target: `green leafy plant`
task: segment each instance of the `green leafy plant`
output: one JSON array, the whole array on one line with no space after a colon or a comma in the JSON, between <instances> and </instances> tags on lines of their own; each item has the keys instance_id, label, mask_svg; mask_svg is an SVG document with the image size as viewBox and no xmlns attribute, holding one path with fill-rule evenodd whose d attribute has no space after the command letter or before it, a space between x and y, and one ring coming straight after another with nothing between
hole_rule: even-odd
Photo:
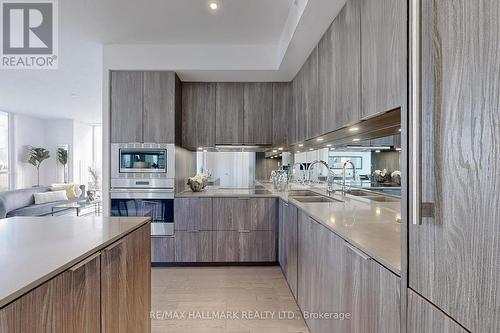
<instances>
[{"instance_id":1,"label":"green leafy plant","mask_svg":"<svg viewBox=\"0 0 500 333\"><path fill-rule=\"evenodd\" d=\"M64 171L64 183L67 183L66 170L66 166L68 163L68 151L67 149L62 147L58 147L57 150L57 159L60 164L63 165Z\"/></svg>"},{"instance_id":2,"label":"green leafy plant","mask_svg":"<svg viewBox=\"0 0 500 333\"><path fill-rule=\"evenodd\" d=\"M50 153L47 149L40 147L30 147L32 146L28 147L28 163L36 167L37 169L37 185L40 186L40 167L42 162L47 159L50 158Z\"/></svg>"}]
</instances>

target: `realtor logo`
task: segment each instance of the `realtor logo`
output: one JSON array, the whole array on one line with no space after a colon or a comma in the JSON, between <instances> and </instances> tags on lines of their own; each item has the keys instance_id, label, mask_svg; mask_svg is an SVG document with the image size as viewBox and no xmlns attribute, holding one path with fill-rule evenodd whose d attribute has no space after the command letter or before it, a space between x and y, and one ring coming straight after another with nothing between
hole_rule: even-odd
<instances>
[{"instance_id":1,"label":"realtor logo","mask_svg":"<svg viewBox=\"0 0 500 333\"><path fill-rule=\"evenodd\" d=\"M5 69L56 69L58 64L57 57L58 48L57 23L57 2L54 0L34 0L30 1L8 0L0 0L1 16L1 59L0 68Z\"/></svg>"}]
</instances>

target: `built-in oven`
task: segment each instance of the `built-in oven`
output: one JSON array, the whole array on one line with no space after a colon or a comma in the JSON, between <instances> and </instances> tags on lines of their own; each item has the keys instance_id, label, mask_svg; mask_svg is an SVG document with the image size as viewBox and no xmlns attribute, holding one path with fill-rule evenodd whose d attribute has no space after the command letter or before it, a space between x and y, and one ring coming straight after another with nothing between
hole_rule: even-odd
<instances>
[{"instance_id":1,"label":"built-in oven","mask_svg":"<svg viewBox=\"0 0 500 333\"><path fill-rule=\"evenodd\" d=\"M174 189L145 189L115 188L110 190L111 204L111 216L147 216L151 217L151 236L170 236L174 234Z\"/></svg>"},{"instance_id":2,"label":"built-in oven","mask_svg":"<svg viewBox=\"0 0 500 333\"><path fill-rule=\"evenodd\" d=\"M175 176L175 144L133 143L111 144L111 188L174 188Z\"/></svg>"}]
</instances>

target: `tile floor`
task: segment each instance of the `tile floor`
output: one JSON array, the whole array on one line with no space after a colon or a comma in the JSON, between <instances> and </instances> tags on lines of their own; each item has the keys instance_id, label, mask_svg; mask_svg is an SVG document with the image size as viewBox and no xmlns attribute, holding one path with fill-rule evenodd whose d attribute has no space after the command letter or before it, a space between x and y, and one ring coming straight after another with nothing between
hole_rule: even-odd
<instances>
[{"instance_id":1,"label":"tile floor","mask_svg":"<svg viewBox=\"0 0 500 333\"><path fill-rule=\"evenodd\" d=\"M152 333L194 333L198 332L211 333L310 333L304 321L300 316L300 312L282 273L280 267L196 267L152 268L152 309L153 313L152 328Z\"/></svg>"}]
</instances>

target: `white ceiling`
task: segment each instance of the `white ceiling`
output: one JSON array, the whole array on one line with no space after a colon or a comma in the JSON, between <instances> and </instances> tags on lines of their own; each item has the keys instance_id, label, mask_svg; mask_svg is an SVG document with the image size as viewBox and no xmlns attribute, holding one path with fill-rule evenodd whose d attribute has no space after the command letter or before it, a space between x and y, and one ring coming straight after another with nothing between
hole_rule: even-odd
<instances>
[{"instance_id":1,"label":"white ceiling","mask_svg":"<svg viewBox=\"0 0 500 333\"><path fill-rule=\"evenodd\" d=\"M34 115L42 117L69 118L88 123L100 123L102 118L102 87L103 69L120 68L149 69L153 68L177 70L183 80L203 80L252 81L291 80L346 0L218 0L220 9L214 13L208 9L208 0L59 0L59 69L49 71L33 70L29 71L11 70L0 70L0 110Z\"/></svg>"}]
</instances>

